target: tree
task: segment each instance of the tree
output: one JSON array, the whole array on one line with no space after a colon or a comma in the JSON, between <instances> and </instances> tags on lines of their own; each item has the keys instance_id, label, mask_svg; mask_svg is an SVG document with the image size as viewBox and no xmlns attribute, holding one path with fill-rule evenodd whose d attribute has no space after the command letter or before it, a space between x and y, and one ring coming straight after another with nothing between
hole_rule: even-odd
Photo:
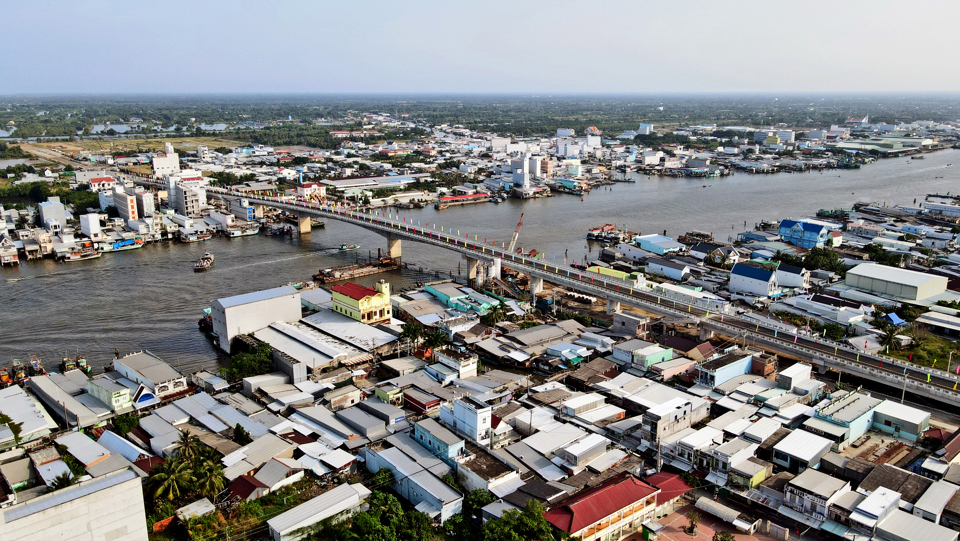
<instances>
[{"instance_id":1,"label":"tree","mask_svg":"<svg viewBox=\"0 0 960 541\"><path fill-rule=\"evenodd\" d=\"M497 500L487 489L477 489L465 494L462 513L472 518L478 519L482 519L481 512L482 508Z\"/></svg>"},{"instance_id":2,"label":"tree","mask_svg":"<svg viewBox=\"0 0 960 541\"><path fill-rule=\"evenodd\" d=\"M196 479L189 465L186 461L178 459L171 459L153 468L147 480L148 493L155 499L162 498L172 502L190 492Z\"/></svg>"},{"instance_id":3,"label":"tree","mask_svg":"<svg viewBox=\"0 0 960 541\"><path fill-rule=\"evenodd\" d=\"M239 353L233 356L229 367L222 369L225 376L229 379L237 379L264 374L273 370L272 349L269 344L263 343L259 343L251 352Z\"/></svg>"},{"instance_id":4,"label":"tree","mask_svg":"<svg viewBox=\"0 0 960 541\"><path fill-rule=\"evenodd\" d=\"M484 541L524 541L534 539L541 541L559 541L560 537L544 516L545 508L538 500L530 500L522 510L511 510L504 513L499 520L492 520L485 523L482 529Z\"/></svg>"},{"instance_id":5,"label":"tree","mask_svg":"<svg viewBox=\"0 0 960 541\"><path fill-rule=\"evenodd\" d=\"M127 413L129 414L120 415L113 419L112 423L115 429L122 435L124 435L130 432L139 425L139 417L134 413Z\"/></svg>"},{"instance_id":6,"label":"tree","mask_svg":"<svg viewBox=\"0 0 960 541\"><path fill-rule=\"evenodd\" d=\"M234 427L233 436L233 441L239 445L243 446L250 443L254 440L249 433L239 423Z\"/></svg>"},{"instance_id":7,"label":"tree","mask_svg":"<svg viewBox=\"0 0 960 541\"><path fill-rule=\"evenodd\" d=\"M499 302L492 307L489 311L480 318L480 322L484 325L492 327L498 323L504 321L507 317L506 308L503 302Z\"/></svg>"},{"instance_id":8,"label":"tree","mask_svg":"<svg viewBox=\"0 0 960 541\"><path fill-rule=\"evenodd\" d=\"M222 464L217 460L206 456L200 455L194 470L197 484L197 488L201 495L213 501L218 494L223 491L226 485L226 481Z\"/></svg>"},{"instance_id":9,"label":"tree","mask_svg":"<svg viewBox=\"0 0 960 541\"><path fill-rule=\"evenodd\" d=\"M390 526L403 514L403 509L398 499L394 495L384 492L374 490L368 500L368 513L378 520ZM380 470L390 472L385 467Z\"/></svg>"},{"instance_id":10,"label":"tree","mask_svg":"<svg viewBox=\"0 0 960 541\"><path fill-rule=\"evenodd\" d=\"M689 523L688 530L690 532L697 532L697 526L699 523L701 518L698 512L694 510L690 510L686 515L686 517Z\"/></svg>"},{"instance_id":11,"label":"tree","mask_svg":"<svg viewBox=\"0 0 960 541\"><path fill-rule=\"evenodd\" d=\"M712 541L735 541L735 537L733 533L725 531L716 531L712 537Z\"/></svg>"},{"instance_id":12,"label":"tree","mask_svg":"<svg viewBox=\"0 0 960 541\"><path fill-rule=\"evenodd\" d=\"M177 442L179 446L177 453L178 458L185 461L191 461L198 455L203 447L203 445L199 438L191 433L189 429L185 429L180 435Z\"/></svg>"},{"instance_id":13,"label":"tree","mask_svg":"<svg viewBox=\"0 0 960 541\"><path fill-rule=\"evenodd\" d=\"M15 422L7 415L0 412L0 425L6 425L11 432L14 439L14 445L19 446L21 442L20 434L22 433L23 422Z\"/></svg>"},{"instance_id":14,"label":"tree","mask_svg":"<svg viewBox=\"0 0 960 541\"><path fill-rule=\"evenodd\" d=\"M392 486L394 483L394 477L391 471L386 468L380 468L373 476L373 482L372 487L376 488L380 488Z\"/></svg>"},{"instance_id":15,"label":"tree","mask_svg":"<svg viewBox=\"0 0 960 541\"><path fill-rule=\"evenodd\" d=\"M435 349L447 344L450 341L448 336L445 332L438 330L434 330L426 333L423 341L423 345L431 349Z\"/></svg>"},{"instance_id":16,"label":"tree","mask_svg":"<svg viewBox=\"0 0 960 541\"><path fill-rule=\"evenodd\" d=\"M50 487L51 490L57 490L71 486L74 484L75 480L74 476L69 472L63 472L55 477L51 482Z\"/></svg>"},{"instance_id":17,"label":"tree","mask_svg":"<svg viewBox=\"0 0 960 541\"><path fill-rule=\"evenodd\" d=\"M400 335L401 340L406 340L411 342L415 347L422 338L424 333L424 327L419 323L415 321L409 321L403 325Z\"/></svg>"},{"instance_id":18,"label":"tree","mask_svg":"<svg viewBox=\"0 0 960 541\"><path fill-rule=\"evenodd\" d=\"M900 346L900 342L897 337L901 331L901 327L889 324L883 324L879 326L883 332L880 342L881 345L888 349L898 350Z\"/></svg>"},{"instance_id":19,"label":"tree","mask_svg":"<svg viewBox=\"0 0 960 541\"><path fill-rule=\"evenodd\" d=\"M402 514L399 526L396 530L397 538L412 541L430 541L435 535L430 519L425 513L414 510Z\"/></svg>"}]
</instances>

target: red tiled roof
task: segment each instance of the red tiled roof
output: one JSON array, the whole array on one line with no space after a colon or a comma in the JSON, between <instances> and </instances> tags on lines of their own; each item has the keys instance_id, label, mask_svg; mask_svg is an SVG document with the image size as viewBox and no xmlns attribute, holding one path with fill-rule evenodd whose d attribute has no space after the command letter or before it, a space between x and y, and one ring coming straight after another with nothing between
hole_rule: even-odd
<instances>
[{"instance_id":1,"label":"red tiled roof","mask_svg":"<svg viewBox=\"0 0 960 541\"><path fill-rule=\"evenodd\" d=\"M98 177L94 178L91 178L89 182L92 184L96 184L104 182L116 182L114 181L116 180L111 177Z\"/></svg>"},{"instance_id":2,"label":"red tiled roof","mask_svg":"<svg viewBox=\"0 0 960 541\"><path fill-rule=\"evenodd\" d=\"M300 432L293 431L288 433L280 434L281 437L299 445L303 445L315 442L316 440L308 436L298 433Z\"/></svg>"},{"instance_id":3,"label":"red tiled roof","mask_svg":"<svg viewBox=\"0 0 960 541\"><path fill-rule=\"evenodd\" d=\"M619 510L638 502L651 495L657 493L659 489L654 488L630 475L615 479L589 490L583 492L564 502L559 506L547 511L544 515L549 522L558 528L568 533L574 533L597 522Z\"/></svg>"},{"instance_id":4,"label":"red tiled roof","mask_svg":"<svg viewBox=\"0 0 960 541\"><path fill-rule=\"evenodd\" d=\"M657 505L661 505L681 496L694 488L689 485L676 474L664 472L660 472L644 479L643 481L661 490L656 496Z\"/></svg>"},{"instance_id":5,"label":"red tiled roof","mask_svg":"<svg viewBox=\"0 0 960 541\"><path fill-rule=\"evenodd\" d=\"M356 300L361 300L370 296L374 296L378 293L375 289L349 282L345 282L347 283L335 285L332 289L333 291L344 295Z\"/></svg>"}]
</instances>

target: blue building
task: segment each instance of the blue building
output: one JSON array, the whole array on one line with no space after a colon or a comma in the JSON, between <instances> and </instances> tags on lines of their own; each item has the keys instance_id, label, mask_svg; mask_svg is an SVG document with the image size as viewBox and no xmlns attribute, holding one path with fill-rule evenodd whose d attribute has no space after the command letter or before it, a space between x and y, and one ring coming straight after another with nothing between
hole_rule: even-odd
<instances>
[{"instance_id":1,"label":"blue building","mask_svg":"<svg viewBox=\"0 0 960 541\"><path fill-rule=\"evenodd\" d=\"M432 418L427 418L415 424L413 439L423 446L434 455L452 465L455 457L465 453L465 442Z\"/></svg>"},{"instance_id":2,"label":"blue building","mask_svg":"<svg viewBox=\"0 0 960 541\"><path fill-rule=\"evenodd\" d=\"M823 225L785 219L780 222L779 233L783 241L802 248L809 249L822 247L827 243L829 235L829 231L827 227Z\"/></svg>"},{"instance_id":3,"label":"blue building","mask_svg":"<svg viewBox=\"0 0 960 541\"><path fill-rule=\"evenodd\" d=\"M697 382L701 384L712 388L722 384L736 377L751 372L753 354L739 349L736 349L720 357L700 363L697 367Z\"/></svg>"},{"instance_id":4,"label":"blue building","mask_svg":"<svg viewBox=\"0 0 960 541\"><path fill-rule=\"evenodd\" d=\"M648 234L635 237L634 241L636 245L642 249L662 256L668 253L678 253L686 249L684 245L671 238L662 235L654 234Z\"/></svg>"},{"instance_id":5,"label":"blue building","mask_svg":"<svg viewBox=\"0 0 960 541\"><path fill-rule=\"evenodd\" d=\"M873 423L874 409L881 404L881 400L859 392L854 392L838 397L834 397L827 403L817 407L813 415L801 424L803 429L833 441L833 448L838 451L844 449L849 443L858 439L870 429Z\"/></svg>"},{"instance_id":6,"label":"blue building","mask_svg":"<svg viewBox=\"0 0 960 541\"><path fill-rule=\"evenodd\" d=\"M424 290L434 296L440 301L450 308L464 312L468 312L472 311L482 315L500 302L498 299L481 294L470 288L460 286L452 282L426 285Z\"/></svg>"}]
</instances>

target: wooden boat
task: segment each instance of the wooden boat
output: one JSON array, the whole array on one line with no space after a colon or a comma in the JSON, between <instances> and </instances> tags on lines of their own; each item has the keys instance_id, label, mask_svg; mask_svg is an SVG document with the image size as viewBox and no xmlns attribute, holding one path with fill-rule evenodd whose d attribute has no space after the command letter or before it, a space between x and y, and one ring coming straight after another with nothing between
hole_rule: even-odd
<instances>
[{"instance_id":1,"label":"wooden boat","mask_svg":"<svg viewBox=\"0 0 960 541\"><path fill-rule=\"evenodd\" d=\"M210 268L214 264L214 255L206 251L205 251L204 255L195 263L194 268L194 272L202 272Z\"/></svg>"},{"instance_id":2,"label":"wooden boat","mask_svg":"<svg viewBox=\"0 0 960 541\"><path fill-rule=\"evenodd\" d=\"M13 380L8 369L5 367L0 367L0 388L8 386L13 383Z\"/></svg>"},{"instance_id":3,"label":"wooden boat","mask_svg":"<svg viewBox=\"0 0 960 541\"><path fill-rule=\"evenodd\" d=\"M22 362L18 359L14 359L12 363L11 370L13 382L17 384L21 384L26 382L29 378L26 368Z\"/></svg>"},{"instance_id":4,"label":"wooden boat","mask_svg":"<svg viewBox=\"0 0 960 541\"><path fill-rule=\"evenodd\" d=\"M28 372L31 377L35 376L39 376L48 375L47 371L43 367L41 359L35 355L31 355L30 360L28 367Z\"/></svg>"},{"instance_id":5,"label":"wooden boat","mask_svg":"<svg viewBox=\"0 0 960 541\"><path fill-rule=\"evenodd\" d=\"M344 243L342 243L339 248L339 250L344 251L356 250L360 248L362 244L354 244L348 245Z\"/></svg>"}]
</instances>

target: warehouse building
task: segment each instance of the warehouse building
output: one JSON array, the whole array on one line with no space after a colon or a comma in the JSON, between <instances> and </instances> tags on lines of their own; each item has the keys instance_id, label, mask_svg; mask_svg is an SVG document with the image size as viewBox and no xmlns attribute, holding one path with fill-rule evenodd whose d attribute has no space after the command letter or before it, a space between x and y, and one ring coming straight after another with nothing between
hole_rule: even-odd
<instances>
[{"instance_id":1,"label":"warehouse building","mask_svg":"<svg viewBox=\"0 0 960 541\"><path fill-rule=\"evenodd\" d=\"M883 296L913 301L926 299L946 292L948 279L945 277L877 264L865 263L857 266L847 272L845 282L849 287Z\"/></svg>"},{"instance_id":2,"label":"warehouse building","mask_svg":"<svg viewBox=\"0 0 960 541\"><path fill-rule=\"evenodd\" d=\"M260 330L277 321L296 323L301 318L301 302L299 292L290 285L215 300L211 305L211 313L214 331L219 339L219 348L230 354L232 341L238 336Z\"/></svg>"}]
</instances>

